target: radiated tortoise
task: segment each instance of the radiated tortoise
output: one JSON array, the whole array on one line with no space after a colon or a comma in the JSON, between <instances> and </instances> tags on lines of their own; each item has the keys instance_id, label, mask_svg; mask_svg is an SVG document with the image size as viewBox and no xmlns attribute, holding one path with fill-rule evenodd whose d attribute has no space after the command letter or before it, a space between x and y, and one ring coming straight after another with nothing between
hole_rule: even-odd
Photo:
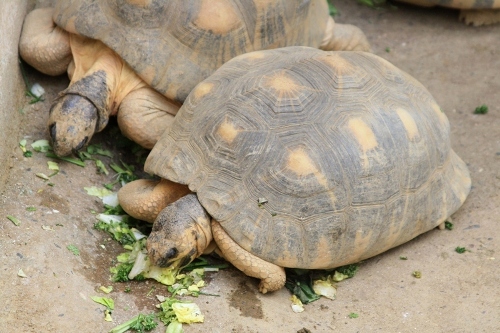
<instances>
[{"instance_id":1,"label":"radiated tortoise","mask_svg":"<svg viewBox=\"0 0 500 333\"><path fill-rule=\"evenodd\" d=\"M147 148L152 147L164 129L169 126L180 105L194 86L210 75L214 70L233 57L251 51L295 45L311 46L331 50L369 50L369 45L364 35L357 27L335 23L329 15L326 0L234 0L230 1L218 0L58 0L54 9L37 9L26 17L20 42L20 55L30 64L46 74L57 75L67 71L71 79L70 86L54 101L48 123L55 154L66 155L81 149L89 142L93 134L106 126L110 115L117 115L120 128L125 135Z\"/></svg>"},{"instance_id":2,"label":"radiated tortoise","mask_svg":"<svg viewBox=\"0 0 500 333\"><path fill-rule=\"evenodd\" d=\"M170 129L164 133L147 158L145 170L161 177L162 181L141 180L129 183L119 191L120 204L131 215L154 223L147 245L150 258L157 265L166 266L177 260L185 264L202 254L213 238L225 258L246 274L261 279L259 290L265 292L280 289L285 281L284 267L326 269L357 262L397 246L441 224L462 205L470 190L471 182L466 165L451 148L449 121L428 91L412 77L381 58L366 52L328 52L306 47L289 47L273 50L252 52L230 60L192 91L178 113Z\"/></svg>"}]
</instances>

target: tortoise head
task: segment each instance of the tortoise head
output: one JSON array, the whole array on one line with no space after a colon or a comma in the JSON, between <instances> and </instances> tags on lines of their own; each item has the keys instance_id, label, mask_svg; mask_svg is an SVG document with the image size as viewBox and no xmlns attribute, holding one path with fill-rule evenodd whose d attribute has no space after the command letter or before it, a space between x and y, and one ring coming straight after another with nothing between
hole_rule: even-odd
<instances>
[{"instance_id":1,"label":"tortoise head","mask_svg":"<svg viewBox=\"0 0 500 333\"><path fill-rule=\"evenodd\" d=\"M86 146L96 130L96 126L98 118L96 107L88 100L80 95L70 94L66 94L57 99L51 108L49 122L49 133L51 138L54 151L58 156L64 156L76 153Z\"/></svg>"},{"instance_id":2,"label":"tortoise head","mask_svg":"<svg viewBox=\"0 0 500 333\"><path fill-rule=\"evenodd\" d=\"M162 267L167 267L175 262L180 261L180 267L185 266L205 251L212 239L212 235L210 227L210 218L199 202L195 194L189 194L169 205L160 212L153 224L153 228L147 242L147 248L149 257L154 265Z\"/></svg>"}]
</instances>

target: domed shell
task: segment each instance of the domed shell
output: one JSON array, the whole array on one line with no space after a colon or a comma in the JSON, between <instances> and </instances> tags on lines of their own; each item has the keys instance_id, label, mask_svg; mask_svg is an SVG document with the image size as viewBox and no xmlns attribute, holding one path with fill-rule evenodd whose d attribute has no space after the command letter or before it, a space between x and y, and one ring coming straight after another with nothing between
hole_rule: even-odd
<instances>
[{"instance_id":1,"label":"domed shell","mask_svg":"<svg viewBox=\"0 0 500 333\"><path fill-rule=\"evenodd\" d=\"M368 258L405 242L439 225L460 207L471 189L468 168L450 147L448 119L428 91L412 77L375 55L361 52L327 52L311 48L293 47L251 53L232 59L194 89L177 115L170 131L166 131L147 158L146 170L173 181L188 185L208 212L240 246L263 259L283 267L331 268Z\"/></svg>"},{"instance_id":2,"label":"domed shell","mask_svg":"<svg viewBox=\"0 0 500 333\"><path fill-rule=\"evenodd\" d=\"M102 41L124 59L138 74L142 79L164 95L179 102L183 102L188 94L195 86L228 60L238 55L257 50L297 45L318 47L324 37L328 16L326 0L189 0L177 1L155 0L66 0L57 2L54 21L67 31Z\"/></svg>"}]
</instances>

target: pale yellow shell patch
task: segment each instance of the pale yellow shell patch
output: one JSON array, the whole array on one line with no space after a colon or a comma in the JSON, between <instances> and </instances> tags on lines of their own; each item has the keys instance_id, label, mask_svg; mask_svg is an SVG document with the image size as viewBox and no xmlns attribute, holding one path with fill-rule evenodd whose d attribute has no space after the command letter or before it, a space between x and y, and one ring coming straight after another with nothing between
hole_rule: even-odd
<instances>
[{"instance_id":1,"label":"pale yellow shell patch","mask_svg":"<svg viewBox=\"0 0 500 333\"><path fill-rule=\"evenodd\" d=\"M281 94L286 93L293 93L299 90L300 85L296 83L294 79L284 74L277 74L267 78L266 83L267 86L275 90Z\"/></svg>"},{"instance_id":2,"label":"pale yellow shell patch","mask_svg":"<svg viewBox=\"0 0 500 333\"><path fill-rule=\"evenodd\" d=\"M127 3L140 7L145 7L151 4L151 0L126 0Z\"/></svg>"},{"instance_id":3,"label":"pale yellow shell patch","mask_svg":"<svg viewBox=\"0 0 500 333\"><path fill-rule=\"evenodd\" d=\"M360 118L351 118L348 123L348 127L357 141L361 147L362 151L365 153L370 150L375 148L378 144L375 135L369 126Z\"/></svg>"},{"instance_id":4,"label":"pale yellow shell patch","mask_svg":"<svg viewBox=\"0 0 500 333\"><path fill-rule=\"evenodd\" d=\"M327 56L323 56L318 58L319 61L321 61L327 65L331 68L336 72L340 74L352 71L353 69L353 65L338 54L328 54Z\"/></svg>"},{"instance_id":5,"label":"pale yellow shell patch","mask_svg":"<svg viewBox=\"0 0 500 333\"><path fill-rule=\"evenodd\" d=\"M318 173L318 170L311 159L306 152L301 147L290 152L288 156L287 165L288 169L289 169L295 173L300 176L305 176L310 174L314 174Z\"/></svg>"},{"instance_id":6,"label":"pale yellow shell patch","mask_svg":"<svg viewBox=\"0 0 500 333\"><path fill-rule=\"evenodd\" d=\"M264 52L258 51L253 51L255 52L250 52L242 55L241 54L240 59L261 59L265 57L266 56Z\"/></svg>"},{"instance_id":7,"label":"pale yellow shell patch","mask_svg":"<svg viewBox=\"0 0 500 333\"><path fill-rule=\"evenodd\" d=\"M236 27L241 24L239 17L230 3L230 2L222 0L202 0L198 16L194 21L194 24L200 28L208 31L209 30L216 34L225 34L232 30Z\"/></svg>"},{"instance_id":8,"label":"pale yellow shell patch","mask_svg":"<svg viewBox=\"0 0 500 333\"><path fill-rule=\"evenodd\" d=\"M289 152L287 162L287 168L296 174L301 177L313 174L320 185L322 186L328 191L332 204L335 204L336 200L335 194L333 192L328 186L328 182L326 177L317 167L313 161L307 153L303 148L297 148Z\"/></svg>"},{"instance_id":9,"label":"pale yellow shell patch","mask_svg":"<svg viewBox=\"0 0 500 333\"><path fill-rule=\"evenodd\" d=\"M419 137L419 132L415 121L408 111L400 108L396 110L396 111L406 131L408 139L410 140L414 140L414 139Z\"/></svg>"},{"instance_id":10,"label":"pale yellow shell patch","mask_svg":"<svg viewBox=\"0 0 500 333\"><path fill-rule=\"evenodd\" d=\"M448 120L445 114L441 108L437 104L433 103L432 106L432 107L434 111L437 115L441 123L441 124L446 125L448 122Z\"/></svg>"},{"instance_id":11,"label":"pale yellow shell patch","mask_svg":"<svg viewBox=\"0 0 500 333\"><path fill-rule=\"evenodd\" d=\"M212 90L214 86L213 83L206 82L202 82L195 88L194 93L195 98L198 99L204 96Z\"/></svg>"},{"instance_id":12,"label":"pale yellow shell patch","mask_svg":"<svg viewBox=\"0 0 500 333\"><path fill-rule=\"evenodd\" d=\"M238 129L230 122L226 119L219 127L217 130L217 134L221 137L220 138L229 144L231 144L239 133Z\"/></svg>"}]
</instances>

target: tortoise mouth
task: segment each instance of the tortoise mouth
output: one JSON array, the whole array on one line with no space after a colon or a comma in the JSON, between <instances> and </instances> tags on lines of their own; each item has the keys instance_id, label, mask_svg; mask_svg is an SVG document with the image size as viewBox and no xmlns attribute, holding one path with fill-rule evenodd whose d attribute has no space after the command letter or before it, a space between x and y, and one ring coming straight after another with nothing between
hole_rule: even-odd
<instances>
[{"instance_id":1,"label":"tortoise mouth","mask_svg":"<svg viewBox=\"0 0 500 333\"><path fill-rule=\"evenodd\" d=\"M148 239L147 251L151 261L155 266L163 267L169 267L175 263L180 267L184 267L193 261L196 257L196 249L191 249L188 253L184 254L180 254L178 248L174 247L169 248L165 250L159 248L153 244L149 245L150 243Z\"/></svg>"}]
</instances>

